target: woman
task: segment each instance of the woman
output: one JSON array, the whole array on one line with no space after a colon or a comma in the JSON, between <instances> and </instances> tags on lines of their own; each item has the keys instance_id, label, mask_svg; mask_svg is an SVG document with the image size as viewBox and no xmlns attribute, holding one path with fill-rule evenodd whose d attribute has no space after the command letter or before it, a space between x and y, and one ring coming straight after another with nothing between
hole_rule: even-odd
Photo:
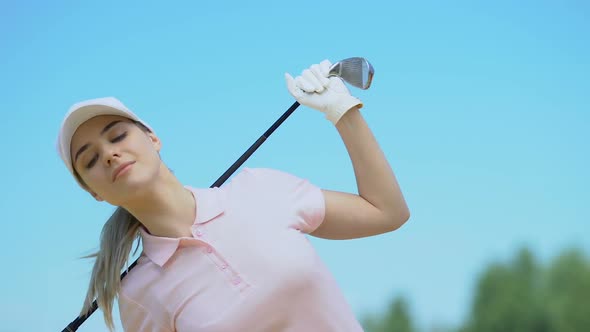
<instances>
[{"instance_id":1,"label":"woman","mask_svg":"<svg viewBox=\"0 0 590 332\"><path fill-rule=\"evenodd\" d=\"M277 170L246 167L220 188L195 188L181 184L159 157L161 142L150 126L114 98L94 99L75 104L65 117L58 139L59 154L78 183L97 200L119 207L104 226L82 314L86 313L96 297L108 327L113 330L112 308L114 300L118 300L122 326L128 331L362 331L361 327L330 273L315 252L306 235L332 239L349 239L376 235L398 229L409 217L409 212L393 172L359 111L363 103L351 95L341 79L327 76L331 63L326 60L307 69L295 78L285 73L288 90L301 104L320 111L334 124L348 150L357 180L358 194L339 192L319 188L306 180ZM133 242L138 238L142 241L143 250L137 266L120 283L120 274L128 260Z\"/></svg>"}]
</instances>

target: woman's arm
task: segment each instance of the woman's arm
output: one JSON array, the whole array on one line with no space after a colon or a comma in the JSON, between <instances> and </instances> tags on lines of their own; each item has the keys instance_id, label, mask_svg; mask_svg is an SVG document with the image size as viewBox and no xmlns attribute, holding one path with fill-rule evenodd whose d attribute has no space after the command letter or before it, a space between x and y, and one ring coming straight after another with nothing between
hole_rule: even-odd
<instances>
[{"instance_id":1,"label":"woman's arm","mask_svg":"<svg viewBox=\"0 0 590 332\"><path fill-rule=\"evenodd\" d=\"M344 114L337 123L336 127L348 151L353 166L359 195L327 190L323 190L326 208L325 218L321 225L311 234L318 237L334 239L349 239L370 236L392 231L398 228L408 220L410 215L409 211L393 171L358 108L354 107Z\"/></svg>"},{"instance_id":2,"label":"woman's arm","mask_svg":"<svg viewBox=\"0 0 590 332\"><path fill-rule=\"evenodd\" d=\"M409 217L409 211L392 170L368 126L359 111L363 104L360 100L352 96L341 79L329 75L331 64L327 59L318 64L313 65L296 78L287 73L285 77L289 92L302 104L322 112L335 125L345 144L353 165L358 189L358 195L327 190L323 190L325 205L325 214L323 223L310 234L320 237L335 239L346 239L370 236L398 229Z\"/></svg>"}]
</instances>

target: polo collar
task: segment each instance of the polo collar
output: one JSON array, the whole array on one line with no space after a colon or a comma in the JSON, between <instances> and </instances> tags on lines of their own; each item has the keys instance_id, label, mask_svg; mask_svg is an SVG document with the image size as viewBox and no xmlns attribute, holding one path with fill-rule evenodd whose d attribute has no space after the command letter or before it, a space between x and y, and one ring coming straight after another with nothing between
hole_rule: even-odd
<instances>
[{"instance_id":1,"label":"polo collar","mask_svg":"<svg viewBox=\"0 0 590 332\"><path fill-rule=\"evenodd\" d=\"M225 211L225 199L224 192L219 188L193 188L185 185L185 188L191 191L196 203L196 217L192 225L203 224L213 219L221 214ZM143 253L153 262L161 267L171 258L178 248L181 238L160 237L152 235L142 226L139 229L143 247Z\"/></svg>"}]
</instances>

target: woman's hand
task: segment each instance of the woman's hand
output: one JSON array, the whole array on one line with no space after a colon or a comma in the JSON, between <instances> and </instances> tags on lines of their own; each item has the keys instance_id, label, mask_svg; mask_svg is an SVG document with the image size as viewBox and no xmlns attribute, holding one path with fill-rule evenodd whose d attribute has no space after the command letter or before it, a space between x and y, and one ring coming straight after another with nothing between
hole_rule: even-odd
<instances>
[{"instance_id":1,"label":"woman's hand","mask_svg":"<svg viewBox=\"0 0 590 332\"><path fill-rule=\"evenodd\" d=\"M287 72L285 75L287 86L290 93L300 104L320 111L335 125L346 112L354 107L361 108L363 103L358 99L352 96L341 78L333 76L328 77L331 64L329 60L324 60L319 64L315 64L303 71L301 75L294 78Z\"/></svg>"}]
</instances>

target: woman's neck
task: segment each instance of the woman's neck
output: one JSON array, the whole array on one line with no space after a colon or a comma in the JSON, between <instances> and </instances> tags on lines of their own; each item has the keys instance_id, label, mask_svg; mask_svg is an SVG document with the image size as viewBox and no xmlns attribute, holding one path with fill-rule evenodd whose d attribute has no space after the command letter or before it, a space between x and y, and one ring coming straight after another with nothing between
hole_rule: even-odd
<instances>
[{"instance_id":1,"label":"woman's neck","mask_svg":"<svg viewBox=\"0 0 590 332\"><path fill-rule=\"evenodd\" d=\"M171 172L166 169L162 177L159 181L142 192L141 197L137 197L133 202L128 202L124 208L139 220L149 233L155 236L174 238L185 237L191 237L191 227L194 222L196 215L196 207L195 200L192 193L181 184Z\"/></svg>"}]
</instances>

